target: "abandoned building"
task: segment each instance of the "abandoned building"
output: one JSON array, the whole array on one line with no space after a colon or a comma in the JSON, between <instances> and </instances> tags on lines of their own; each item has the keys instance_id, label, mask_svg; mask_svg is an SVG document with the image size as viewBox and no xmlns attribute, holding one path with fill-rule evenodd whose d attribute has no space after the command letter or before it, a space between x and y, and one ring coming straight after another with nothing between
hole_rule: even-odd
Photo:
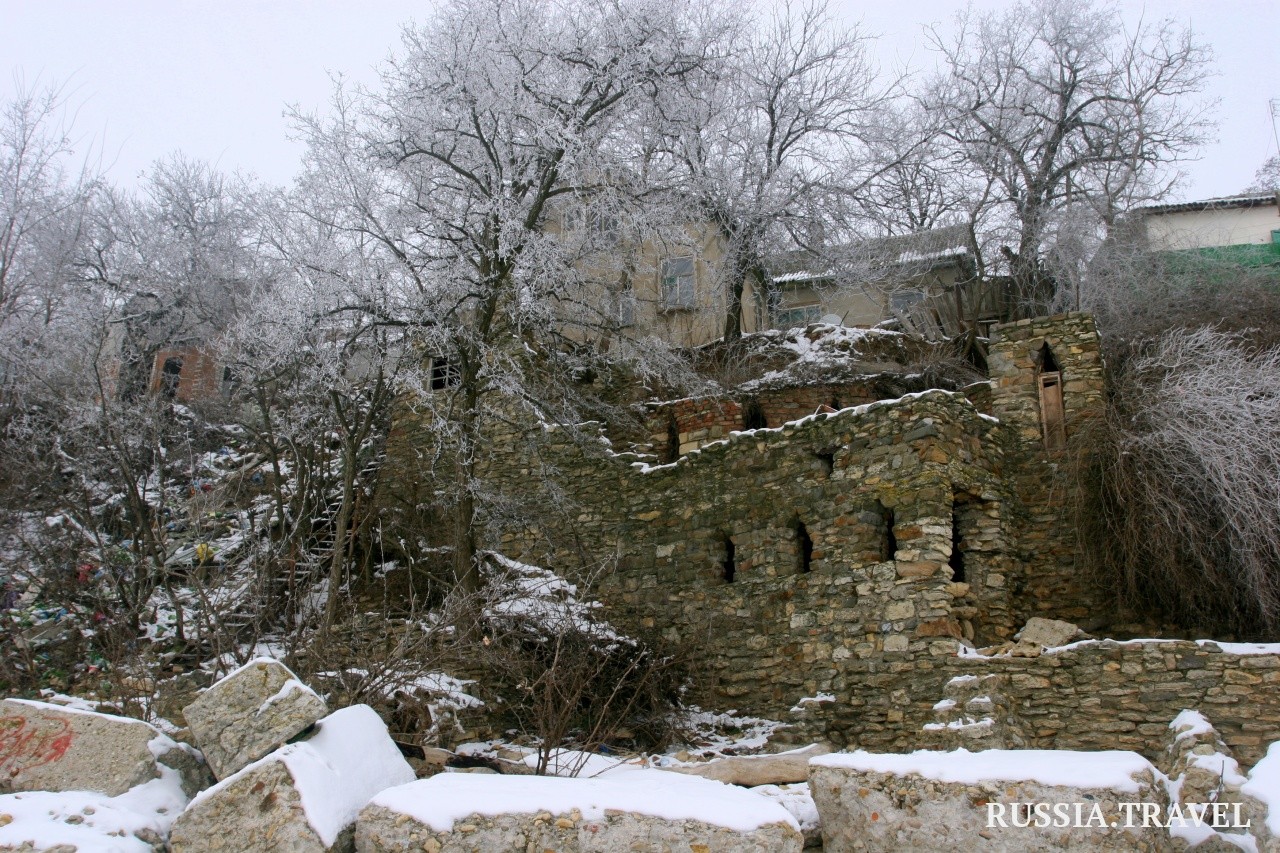
<instances>
[{"instance_id":1,"label":"abandoned building","mask_svg":"<svg viewBox=\"0 0 1280 853\"><path fill-rule=\"evenodd\" d=\"M854 380L772 389L746 399L688 400L650 406L651 454L617 453L605 436L594 442L543 426L534 451L516 429L495 436L489 476L546 511L485 545L522 561L555 568L603 566L592 589L613 624L658 632L702 661L696 700L704 706L787 721L791 738L896 751L959 741L969 746L1157 750L1170 720L1183 708L1203 707L1241 759L1257 760L1280 726L1280 657L1262 647L1179 640L1087 641L1023 657L1009 651L1009 642L1031 616L1066 620L1094 632L1105 632L1112 597L1082 573L1057 474L1066 439L1102 407L1104 375L1095 325L1086 314L1069 314L1006 324L993 330L987 381L958 392L932 389L876 401L874 386ZM401 418L388 451L399 487L412 488L419 449L412 424ZM554 471L558 498L548 501L533 470Z\"/></svg>"}]
</instances>

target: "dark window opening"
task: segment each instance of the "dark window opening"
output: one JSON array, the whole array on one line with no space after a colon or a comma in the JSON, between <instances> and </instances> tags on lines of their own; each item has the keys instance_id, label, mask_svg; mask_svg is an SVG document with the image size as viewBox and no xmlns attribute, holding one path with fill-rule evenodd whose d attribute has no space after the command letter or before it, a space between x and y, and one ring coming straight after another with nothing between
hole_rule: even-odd
<instances>
[{"instance_id":1,"label":"dark window opening","mask_svg":"<svg viewBox=\"0 0 1280 853\"><path fill-rule=\"evenodd\" d=\"M744 430L750 430L767 428L768 424L763 410L758 401L753 399L746 402L742 409L742 424Z\"/></svg>"},{"instance_id":2,"label":"dark window opening","mask_svg":"<svg viewBox=\"0 0 1280 853\"><path fill-rule=\"evenodd\" d=\"M736 572L736 549L732 539L729 535L724 535L722 540L723 556L721 567L722 578L726 583L730 583L734 581Z\"/></svg>"},{"instance_id":3,"label":"dark window opening","mask_svg":"<svg viewBox=\"0 0 1280 853\"><path fill-rule=\"evenodd\" d=\"M162 371L160 390L167 397L171 399L175 397L179 389L183 364L183 359L176 357L172 357L165 360Z\"/></svg>"},{"instance_id":4,"label":"dark window opening","mask_svg":"<svg viewBox=\"0 0 1280 853\"><path fill-rule=\"evenodd\" d=\"M815 453L816 458L821 462L823 470L826 475L830 475L834 469L834 451L827 450Z\"/></svg>"},{"instance_id":5,"label":"dark window opening","mask_svg":"<svg viewBox=\"0 0 1280 853\"><path fill-rule=\"evenodd\" d=\"M830 402L830 407L835 410L839 411L843 408L841 400L838 395L833 395Z\"/></svg>"},{"instance_id":6,"label":"dark window opening","mask_svg":"<svg viewBox=\"0 0 1280 853\"><path fill-rule=\"evenodd\" d=\"M430 379L430 390L439 391L455 387L460 384L461 376L458 365L446 357L437 356L431 358Z\"/></svg>"},{"instance_id":7,"label":"dark window opening","mask_svg":"<svg viewBox=\"0 0 1280 853\"><path fill-rule=\"evenodd\" d=\"M1061 372L1061 369L1057 362L1049 345L1045 342L1040 348L1038 357L1039 365L1039 369L1041 373L1052 373Z\"/></svg>"},{"instance_id":8,"label":"dark window opening","mask_svg":"<svg viewBox=\"0 0 1280 853\"><path fill-rule=\"evenodd\" d=\"M894 561L898 547L894 530L895 524L894 510L878 503L877 510L882 520L880 557L882 561Z\"/></svg>"},{"instance_id":9,"label":"dark window opening","mask_svg":"<svg viewBox=\"0 0 1280 853\"><path fill-rule=\"evenodd\" d=\"M223 367L221 388L222 392L225 396L232 396L242 386L242 377L239 370L229 365Z\"/></svg>"},{"instance_id":10,"label":"dark window opening","mask_svg":"<svg viewBox=\"0 0 1280 853\"><path fill-rule=\"evenodd\" d=\"M797 545L798 567L799 573L807 573L811 571L813 554L813 542L803 522L797 520L795 530Z\"/></svg>"},{"instance_id":11,"label":"dark window opening","mask_svg":"<svg viewBox=\"0 0 1280 853\"><path fill-rule=\"evenodd\" d=\"M664 458L664 463L671 463L677 461L680 455L680 445L679 426L675 415L669 413L667 418L666 437L666 444Z\"/></svg>"},{"instance_id":12,"label":"dark window opening","mask_svg":"<svg viewBox=\"0 0 1280 853\"><path fill-rule=\"evenodd\" d=\"M960 524L959 512L953 511L951 543L951 554L948 561L949 565L952 570L952 581L957 582L965 582L966 576Z\"/></svg>"}]
</instances>

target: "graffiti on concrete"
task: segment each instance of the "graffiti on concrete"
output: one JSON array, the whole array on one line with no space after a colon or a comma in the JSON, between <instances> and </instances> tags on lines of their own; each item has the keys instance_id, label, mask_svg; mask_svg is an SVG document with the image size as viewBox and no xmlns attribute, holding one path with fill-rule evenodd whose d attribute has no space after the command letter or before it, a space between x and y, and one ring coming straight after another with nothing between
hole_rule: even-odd
<instances>
[{"instance_id":1,"label":"graffiti on concrete","mask_svg":"<svg viewBox=\"0 0 1280 853\"><path fill-rule=\"evenodd\" d=\"M53 718L49 718L37 723L21 716L0 716L0 778L12 779L35 768L57 762L65 755L75 737L68 721Z\"/></svg>"}]
</instances>

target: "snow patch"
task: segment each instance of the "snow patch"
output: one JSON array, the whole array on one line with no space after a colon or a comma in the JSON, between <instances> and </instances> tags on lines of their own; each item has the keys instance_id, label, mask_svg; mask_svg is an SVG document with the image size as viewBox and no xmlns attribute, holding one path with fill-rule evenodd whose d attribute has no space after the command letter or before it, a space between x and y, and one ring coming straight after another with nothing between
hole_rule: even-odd
<instances>
[{"instance_id":1,"label":"snow patch","mask_svg":"<svg viewBox=\"0 0 1280 853\"><path fill-rule=\"evenodd\" d=\"M160 776L113 798L94 792L26 792L0 796L0 812L10 817L12 821L0 827L0 849L18 848L27 843L40 850L66 845L87 853L153 853L152 844L138 837L138 833L153 834L157 840L167 837L172 824L189 802L183 791L180 772L161 764Z\"/></svg>"},{"instance_id":2,"label":"snow patch","mask_svg":"<svg viewBox=\"0 0 1280 853\"><path fill-rule=\"evenodd\" d=\"M948 752L922 750L907 754L881 754L862 751L824 755L810 759L810 765L903 775L917 775L944 782L971 784L988 781L1027 781L1049 786L1108 789L1136 793L1140 788L1134 776L1145 771L1153 771L1152 765L1139 754L1127 751L1080 752L1061 750L989 750L975 753L959 749Z\"/></svg>"},{"instance_id":3,"label":"snow patch","mask_svg":"<svg viewBox=\"0 0 1280 853\"><path fill-rule=\"evenodd\" d=\"M1280 835L1280 742L1271 743L1266 754L1254 767L1250 772L1248 780L1241 788L1242 793L1254 797L1267 807L1266 824L1272 835Z\"/></svg>"},{"instance_id":4,"label":"snow patch","mask_svg":"<svg viewBox=\"0 0 1280 853\"><path fill-rule=\"evenodd\" d=\"M472 814L495 816L506 814L566 814L577 808L587 820L602 820L610 809L673 821L695 820L745 833L770 824L782 823L799 830L799 823L784 807L749 791L714 781L653 770L634 769L602 779L466 774L442 774L383 791L371 799L373 804L410 816L438 832L451 831L455 822Z\"/></svg>"}]
</instances>

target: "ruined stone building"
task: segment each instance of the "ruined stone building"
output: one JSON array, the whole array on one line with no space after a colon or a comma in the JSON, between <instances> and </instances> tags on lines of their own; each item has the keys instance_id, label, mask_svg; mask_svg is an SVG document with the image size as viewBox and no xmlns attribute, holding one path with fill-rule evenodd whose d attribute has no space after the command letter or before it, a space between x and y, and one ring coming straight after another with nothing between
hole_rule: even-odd
<instances>
[{"instance_id":1,"label":"ruined stone building","mask_svg":"<svg viewBox=\"0 0 1280 853\"><path fill-rule=\"evenodd\" d=\"M529 453L514 433L499 443L491 474L536 502L542 471L554 471L559 508L487 545L510 557L549 567L602 566L593 591L614 624L659 632L702 662L694 699L708 709L737 711L787 721L793 737L885 750L952 744L1157 750L1170 720L1183 708L1201 707L1242 759L1256 759L1280 724L1280 658L1259 648L1188 641L1086 641L1042 654L978 653L980 647L1003 649L1030 617L1069 620L1090 631L1104 632L1112 597L1082 573L1058 474L1067 438L1101 410L1104 377L1096 328L1088 315L1069 314L997 326L990 346L989 381L958 392L929 390L877 402L866 382L816 382L739 399L679 402L652 407L653 455L644 458L562 432ZM413 479L413 432L401 423L389 451L401 478Z\"/></svg>"}]
</instances>

